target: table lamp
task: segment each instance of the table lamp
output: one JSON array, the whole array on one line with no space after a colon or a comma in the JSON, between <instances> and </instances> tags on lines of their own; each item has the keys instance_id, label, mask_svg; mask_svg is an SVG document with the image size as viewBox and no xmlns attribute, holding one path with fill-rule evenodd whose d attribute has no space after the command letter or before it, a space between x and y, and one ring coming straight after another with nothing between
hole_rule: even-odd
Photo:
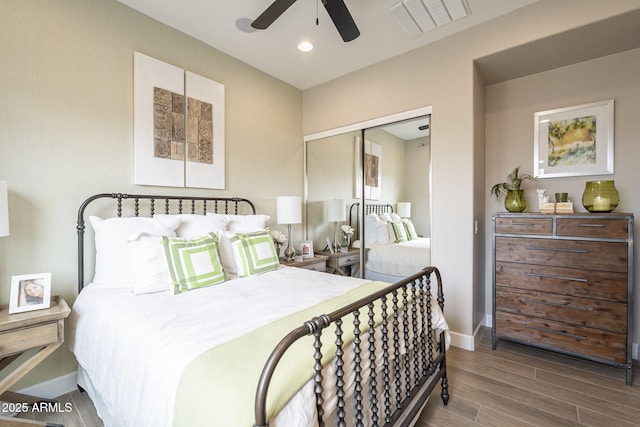
<instances>
[{"instance_id":1,"label":"table lamp","mask_svg":"<svg viewBox=\"0 0 640 427\"><path fill-rule=\"evenodd\" d=\"M411 202L397 202L397 211L396 213L402 218L410 218L411 214Z\"/></svg>"},{"instance_id":2,"label":"table lamp","mask_svg":"<svg viewBox=\"0 0 640 427\"><path fill-rule=\"evenodd\" d=\"M277 220L278 224L286 224L288 227L288 243L284 253L285 259L293 261L294 251L291 245L291 228L292 224L297 224L301 223L301 197L297 196L282 196L277 198Z\"/></svg>"},{"instance_id":3,"label":"table lamp","mask_svg":"<svg viewBox=\"0 0 640 427\"><path fill-rule=\"evenodd\" d=\"M333 248L335 252L339 252L340 248L340 244L338 240L337 227L337 222L346 220L346 214L345 203L344 199L331 199L325 201L325 220L334 223L334 237Z\"/></svg>"}]
</instances>

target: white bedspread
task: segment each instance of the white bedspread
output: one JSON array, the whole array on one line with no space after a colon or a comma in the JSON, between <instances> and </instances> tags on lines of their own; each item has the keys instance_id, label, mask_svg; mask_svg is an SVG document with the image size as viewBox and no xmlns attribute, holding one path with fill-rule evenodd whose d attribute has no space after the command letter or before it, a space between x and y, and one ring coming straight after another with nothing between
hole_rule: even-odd
<instances>
[{"instance_id":1,"label":"white bedspread","mask_svg":"<svg viewBox=\"0 0 640 427\"><path fill-rule=\"evenodd\" d=\"M291 313L307 308L326 298L341 295L365 281L296 268L282 268L262 275L229 281L222 284L177 295L163 293L135 296L126 289L93 289L90 284L78 296L69 319L70 329L68 344L110 413L98 415L111 422L106 426L171 426L177 385L184 368L194 359L208 349Z\"/></svg>"},{"instance_id":2,"label":"white bedspread","mask_svg":"<svg viewBox=\"0 0 640 427\"><path fill-rule=\"evenodd\" d=\"M367 259L365 265L366 270L393 276L406 277L417 272L421 269L430 265L430 238L418 238L418 239L405 242L395 243L367 243Z\"/></svg>"}]
</instances>

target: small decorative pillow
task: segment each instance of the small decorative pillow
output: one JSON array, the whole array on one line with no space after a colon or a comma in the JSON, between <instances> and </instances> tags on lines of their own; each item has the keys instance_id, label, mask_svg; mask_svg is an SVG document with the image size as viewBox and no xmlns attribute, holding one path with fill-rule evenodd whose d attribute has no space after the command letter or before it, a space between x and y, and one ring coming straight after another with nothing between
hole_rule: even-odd
<instances>
[{"instance_id":1,"label":"small decorative pillow","mask_svg":"<svg viewBox=\"0 0 640 427\"><path fill-rule=\"evenodd\" d=\"M133 286L132 293L136 295L167 291L171 289L171 281L161 236L156 236L145 233L141 234L128 242L129 253L130 269L132 275L131 280Z\"/></svg>"},{"instance_id":2,"label":"small decorative pillow","mask_svg":"<svg viewBox=\"0 0 640 427\"><path fill-rule=\"evenodd\" d=\"M176 231L177 237L188 238L192 238L204 236L208 233L218 230L225 231L229 220L226 216L221 215L217 216L210 215L190 214L179 214L175 215L157 214L153 216L158 219L176 217L180 219L180 224Z\"/></svg>"},{"instance_id":3,"label":"small decorative pillow","mask_svg":"<svg viewBox=\"0 0 640 427\"><path fill-rule=\"evenodd\" d=\"M205 287L221 283L227 280L220 258L218 247L218 237L212 232L205 236L194 239L173 238L162 236L162 242L171 277L174 295L194 289Z\"/></svg>"},{"instance_id":4,"label":"small decorative pillow","mask_svg":"<svg viewBox=\"0 0 640 427\"><path fill-rule=\"evenodd\" d=\"M394 243L405 242L408 240L406 230L403 222L390 222L389 225L390 232L389 233L394 242Z\"/></svg>"},{"instance_id":5,"label":"small decorative pillow","mask_svg":"<svg viewBox=\"0 0 640 427\"><path fill-rule=\"evenodd\" d=\"M226 220L227 224L226 230L239 233L246 233L260 231L265 229L266 222L271 218L267 215L258 214L254 215L233 215L212 213L208 212L206 215L223 219L221 220Z\"/></svg>"},{"instance_id":6,"label":"small decorative pillow","mask_svg":"<svg viewBox=\"0 0 640 427\"><path fill-rule=\"evenodd\" d=\"M238 277L244 277L254 275L279 268L279 261L273 241L268 228L264 230L250 233L238 233L230 237L230 239Z\"/></svg>"},{"instance_id":7,"label":"small decorative pillow","mask_svg":"<svg viewBox=\"0 0 640 427\"><path fill-rule=\"evenodd\" d=\"M408 240L414 240L418 239L418 236L414 225L411 220L407 219L403 219L402 221L405 227L407 234Z\"/></svg>"}]
</instances>

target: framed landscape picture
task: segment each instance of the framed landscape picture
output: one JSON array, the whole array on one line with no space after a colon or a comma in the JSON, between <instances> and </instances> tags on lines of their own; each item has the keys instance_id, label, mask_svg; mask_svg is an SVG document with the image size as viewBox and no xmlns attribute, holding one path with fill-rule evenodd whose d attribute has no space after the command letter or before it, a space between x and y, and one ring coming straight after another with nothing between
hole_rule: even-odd
<instances>
[{"instance_id":1,"label":"framed landscape picture","mask_svg":"<svg viewBox=\"0 0 640 427\"><path fill-rule=\"evenodd\" d=\"M614 102L612 99L593 103L538 112L534 113L534 176L541 178L613 174L614 168Z\"/></svg>"}]
</instances>

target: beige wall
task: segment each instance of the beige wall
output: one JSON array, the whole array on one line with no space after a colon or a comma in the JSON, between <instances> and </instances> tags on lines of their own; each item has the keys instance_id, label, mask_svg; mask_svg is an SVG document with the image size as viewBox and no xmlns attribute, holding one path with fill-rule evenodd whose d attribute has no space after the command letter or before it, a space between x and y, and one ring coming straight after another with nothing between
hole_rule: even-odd
<instances>
[{"instance_id":1,"label":"beige wall","mask_svg":"<svg viewBox=\"0 0 640 427\"><path fill-rule=\"evenodd\" d=\"M0 304L8 303L10 276L29 273L52 272L52 294L60 294L71 304L76 296L76 245L75 218L79 204L88 196L102 192L136 192L168 194L176 189L134 186L133 179L133 52L138 51L224 84L226 88L226 191L184 190L187 194L236 195L254 200L260 212L271 215L270 225L275 225L275 198L280 195L303 195L302 95L300 91L181 33L173 30L112 0L4 0L0 16L0 179L8 181L11 236L0 239ZM56 352L17 385L16 389L73 371L76 361L65 348ZM296 241L302 237L302 226L295 226ZM255 177L270 177L259 185Z\"/></svg>"},{"instance_id":2,"label":"beige wall","mask_svg":"<svg viewBox=\"0 0 640 427\"><path fill-rule=\"evenodd\" d=\"M603 2L596 0L541 0L530 6L446 39L356 72L304 92L304 131L306 135L424 106L432 106L431 142L433 219L432 224L432 263L440 268L445 280L447 316L457 343L466 347L473 345L472 334L479 321L480 308L478 301L484 298L486 286L482 282L485 259L483 234L474 235L474 221L478 220L481 229L485 214L496 207L482 205L488 188L478 185L477 180L484 180L485 166L480 160L484 155L484 144L481 130L484 120L483 106L477 100L482 85L474 73L473 60L478 58L638 8L638 1ZM526 62L526 58L516 57L512 61Z\"/></svg>"},{"instance_id":3,"label":"beige wall","mask_svg":"<svg viewBox=\"0 0 640 427\"><path fill-rule=\"evenodd\" d=\"M523 172L533 173L533 116L535 112L605 100L614 98L615 122L614 148L615 152L615 174L605 176L590 176L540 179L535 183L526 183L527 211L537 211L536 188L545 188L552 198L554 192L568 192L577 212L587 212L580 202L586 181L597 179L613 179L620 195L620 203L615 212L630 212L640 219L640 193L638 189L640 181L640 148L637 129L640 107L640 48L625 52L493 85L486 87L486 174L485 189L498 182L503 182L506 176L516 165L522 165ZM504 211L503 199L497 201L486 192L487 213L485 228L488 236L491 229L489 212ZM640 304L637 296L634 305L634 344L640 342ZM640 251L636 243L635 263L635 279L636 289L640 288ZM491 287L486 288L487 299L486 314L492 313ZM487 280L490 284L491 277L490 258L486 261ZM640 229L636 222L634 241L640 241ZM489 240L485 247L488 254L492 253Z\"/></svg>"}]
</instances>

